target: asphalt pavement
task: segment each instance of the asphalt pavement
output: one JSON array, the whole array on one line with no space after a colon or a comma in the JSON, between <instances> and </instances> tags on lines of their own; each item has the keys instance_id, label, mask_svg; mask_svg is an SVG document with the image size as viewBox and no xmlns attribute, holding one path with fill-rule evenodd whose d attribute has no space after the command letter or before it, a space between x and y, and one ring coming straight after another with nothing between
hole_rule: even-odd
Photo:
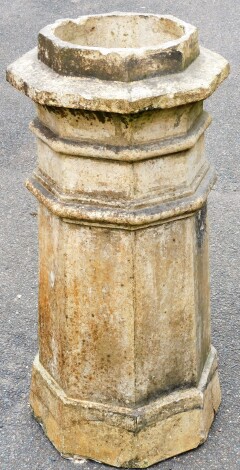
<instances>
[{"instance_id":1,"label":"asphalt pavement","mask_svg":"<svg viewBox=\"0 0 240 470\"><path fill-rule=\"evenodd\" d=\"M24 187L24 181L31 173L36 163L36 149L34 140L27 126L34 115L34 109L31 101L8 85L5 81L5 67L36 45L38 31L44 26L60 18L111 11L134 11L172 14L199 27L201 44L221 54L228 59L231 65L231 76L205 103L205 107L213 116L213 123L206 133L206 151L209 159L217 169L218 181L209 199L209 213L210 219L212 331L213 343L218 350L221 382L223 395L222 404L206 443L197 449L156 465L158 470L240 470L240 349L239 345L240 275L239 257L240 247L240 170L239 155L240 111L239 107L240 71L239 33L240 29L240 0L133 0L129 3L122 1L50 0L0 0L0 46L1 76L0 127L1 131L0 188L0 345L1 352L0 387L1 412L0 417L0 470L73 470L79 465L82 470L102 470L109 467L95 462L83 461L77 464L62 458L49 442L32 416L28 403L31 365L37 350L37 237L36 202Z\"/></svg>"}]
</instances>

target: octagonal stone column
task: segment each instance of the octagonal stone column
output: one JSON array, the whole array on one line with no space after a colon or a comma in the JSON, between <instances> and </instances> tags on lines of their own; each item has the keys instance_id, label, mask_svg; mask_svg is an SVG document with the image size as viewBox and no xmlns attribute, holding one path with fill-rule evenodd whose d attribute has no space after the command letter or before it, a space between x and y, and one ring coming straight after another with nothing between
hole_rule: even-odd
<instances>
[{"instance_id":1,"label":"octagonal stone column","mask_svg":"<svg viewBox=\"0 0 240 470\"><path fill-rule=\"evenodd\" d=\"M227 76L229 69L227 61L217 54L199 46L196 28L170 16L113 13L58 21L40 31L38 47L23 56L8 68L7 79L13 86L27 95L36 103L37 117L29 126L37 137L38 165L27 185L39 202L39 354L34 362L31 389L31 406L36 417L43 425L46 434L60 452L66 456L81 456L124 467L144 467L195 447L204 442L220 402L216 350L211 346L209 299L207 198L215 179L214 171L209 164L204 151L204 132L212 120L203 109L203 102Z\"/></svg>"}]
</instances>

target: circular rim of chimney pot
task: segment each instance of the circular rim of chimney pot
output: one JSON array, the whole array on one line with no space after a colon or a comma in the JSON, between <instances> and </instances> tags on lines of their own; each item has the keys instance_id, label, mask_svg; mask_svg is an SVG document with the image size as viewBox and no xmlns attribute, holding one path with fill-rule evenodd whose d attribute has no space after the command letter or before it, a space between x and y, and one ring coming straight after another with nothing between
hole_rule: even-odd
<instances>
[{"instance_id":1,"label":"circular rim of chimney pot","mask_svg":"<svg viewBox=\"0 0 240 470\"><path fill-rule=\"evenodd\" d=\"M166 74L181 72L199 56L198 32L197 28L170 15L164 15L114 12L101 15L94 15L82 16L76 19L63 19L45 27L38 34L38 59L60 75L79 77L92 77L107 80L129 82Z\"/></svg>"},{"instance_id":2,"label":"circular rim of chimney pot","mask_svg":"<svg viewBox=\"0 0 240 470\"><path fill-rule=\"evenodd\" d=\"M95 111L113 112L123 114L136 113L143 110L161 108L170 108L192 102L203 100L210 96L228 75L230 70L228 61L220 55L200 46L200 53L185 69L178 72L171 70L172 73L159 74L154 76L142 78L134 81L120 81L118 73L118 80L108 79L101 79L91 76L79 76L63 75L57 72L43 62L38 58L39 50L34 48L8 66L6 78L13 86L37 103L44 105L79 109L80 108ZM145 60L144 61L145 48L139 48L139 68L143 73ZM59 20L55 25L50 25L40 31L40 36L45 31L58 26L65 20ZM129 17L129 13L114 13L109 15L125 15ZM180 24L187 24L169 15L167 18L173 18ZM97 60L91 48L93 62ZM51 40L48 47L53 47ZM127 52L121 49L122 55ZM105 18L107 15L97 15ZM90 17L84 16L83 20ZM67 53L71 50L68 46ZM72 44L72 50L76 50ZM100 48L101 53L105 50Z\"/></svg>"}]
</instances>

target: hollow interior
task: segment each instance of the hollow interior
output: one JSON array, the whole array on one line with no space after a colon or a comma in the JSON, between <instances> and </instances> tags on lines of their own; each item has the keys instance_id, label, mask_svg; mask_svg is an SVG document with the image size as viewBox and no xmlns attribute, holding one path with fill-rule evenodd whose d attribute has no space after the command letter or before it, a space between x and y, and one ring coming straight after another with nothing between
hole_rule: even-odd
<instances>
[{"instance_id":1,"label":"hollow interior","mask_svg":"<svg viewBox=\"0 0 240 470\"><path fill-rule=\"evenodd\" d=\"M156 46L160 46L167 42L180 38L184 33L184 28L171 19L165 18L161 18L154 16L137 15L125 16L118 15L114 16L96 16L81 20L77 22L70 20L57 27L54 32L55 36L64 41L81 46L112 48L134 48Z\"/></svg>"}]
</instances>

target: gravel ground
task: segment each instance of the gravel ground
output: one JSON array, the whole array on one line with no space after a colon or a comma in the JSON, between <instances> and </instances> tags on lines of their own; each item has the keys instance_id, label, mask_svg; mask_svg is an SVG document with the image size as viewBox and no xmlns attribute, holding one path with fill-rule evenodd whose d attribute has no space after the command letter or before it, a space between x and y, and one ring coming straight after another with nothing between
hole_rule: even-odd
<instances>
[{"instance_id":1,"label":"gravel ground","mask_svg":"<svg viewBox=\"0 0 240 470\"><path fill-rule=\"evenodd\" d=\"M0 420L0 469L5 470L74 470L77 464L63 459L47 440L39 426L32 417L28 404L31 364L37 349L37 245L36 202L24 188L24 180L34 167L36 158L34 140L28 129L28 123L35 113L30 101L5 83L5 69L8 64L35 46L39 29L59 18L76 17L83 14L112 11L140 11L172 14L199 27L201 44L224 55L231 63L231 76L206 103L206 109L213 113L214 121L207 133L207 151L209 159L216 166L219 178L216 186L210 197L209 208L211 225L212 329L213 342L219 353L223 399L221 407L210 433L208 441L198 449L156 465L159 470L230 470L240 470L239 424L240 419L239 334L239 311L240 299L238 262L240 246L240 199L239 186L240 166L238 161L239 135L239 52L240 2L232 0L160 0L137 0L127 4L123 1L50 0L15 0L11 1L1 0L1 30L1 93L0 126L2 134L0 168L1 173L0 250L0 322L1 363L0 378L1 413ZM101 470L108 467L91 461L82 461L81 470Z\"/></svg>"}]
</instances>

